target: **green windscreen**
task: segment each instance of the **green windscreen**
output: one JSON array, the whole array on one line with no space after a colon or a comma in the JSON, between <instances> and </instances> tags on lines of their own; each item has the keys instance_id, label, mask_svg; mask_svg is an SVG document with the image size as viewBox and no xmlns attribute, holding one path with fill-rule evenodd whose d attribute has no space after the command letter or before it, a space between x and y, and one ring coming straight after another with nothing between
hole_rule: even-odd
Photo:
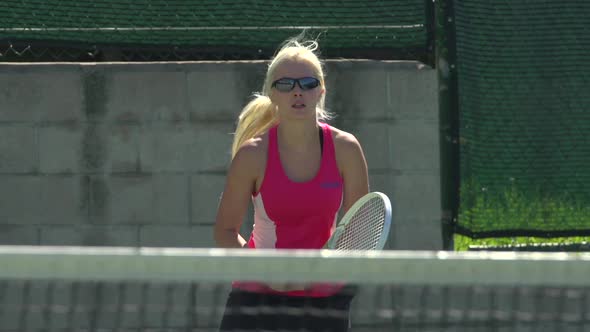
<instances>
[{"instance_id":1,"label":"green windscreen","mask_svg":"<svg viewBox=\"0 0 590 332\"><path fill-rule=\"evenodd\" d=\"M339 55L337 51L350 50L349 55L369 50L395 54L407 57L417 56L426 52L429 41L426 20L426 2L422 0L390 0L365 2L356 0L321 1L239 0L204 0L196 1L174 0L107 0L94 2L73 0L5 0L0 3L0 38L5 41L56 46L85 45L139 47L153 47L181 52L188 49L225 58L236 52L240 58L272 55L278 44L287 38L298 34L304 29L321 38L323 50Z\"/></svg>"},{"instance_id":2,"label":"green windscreen","mask_svg":"<svg viewBox=\"0 0 590 332\"><path fill-rule=\"evenodd\" d=\"M510 236L562 236L590 234L590 2L585 0L543 0L533 1L519 0L501 1L473 0L455 2L460 145L460 203L458 223L458 232L473 237Z\"/></svg>"}]
</instances>

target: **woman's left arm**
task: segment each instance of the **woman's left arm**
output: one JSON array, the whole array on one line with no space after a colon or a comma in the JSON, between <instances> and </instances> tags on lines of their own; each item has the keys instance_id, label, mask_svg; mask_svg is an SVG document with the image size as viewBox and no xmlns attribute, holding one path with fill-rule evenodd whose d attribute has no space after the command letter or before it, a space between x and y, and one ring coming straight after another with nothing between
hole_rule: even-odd
<instances>
[{"instance_id":1,"label":"woman's left arm","mask_svg":"<svg viewBox=\"0 0 590 332\"><path fill-rule=\"evenodd\" d=\"M368 170L366 160L361 145L354 135L342 132L337 134L335 142L336 148L336 156L339 169L343 178L344 185L343 202L340 212L342 216L356 201L369 192Z\"/></svg>"}]
</instances>

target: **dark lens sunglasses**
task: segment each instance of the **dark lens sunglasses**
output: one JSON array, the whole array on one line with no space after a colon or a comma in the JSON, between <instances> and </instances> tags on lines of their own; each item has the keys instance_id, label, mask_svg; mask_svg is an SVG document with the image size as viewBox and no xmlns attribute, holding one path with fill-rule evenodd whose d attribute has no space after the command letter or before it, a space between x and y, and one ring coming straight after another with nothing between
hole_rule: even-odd
<instances>
[{"instance_id":1,"label":"dark lens sunglasses","mask_svg":"<svg viewBox=\"0 0 590 332\"><path fill-rule=\"evenodd\" d=\"M301 89L305 91L313 89L320 85L320 81L313 77L305 77L297 79L289 78L282 78L277 80L272 83L272 87L277 89L278 91L285 92L289 92L293 90L297 83Z\"/></svg>"}]
</instances>

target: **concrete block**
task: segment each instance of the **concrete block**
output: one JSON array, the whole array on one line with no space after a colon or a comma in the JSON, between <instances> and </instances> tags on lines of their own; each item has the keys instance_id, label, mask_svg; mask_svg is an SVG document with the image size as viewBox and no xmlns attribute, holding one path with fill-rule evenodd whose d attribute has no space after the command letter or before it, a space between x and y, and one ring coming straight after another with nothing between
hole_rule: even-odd
<instances>
[{"instance_id":1,"label":"concrete block","mask_svg":"<svg viewBox=\"0 0 590 332\"><path fill-rule=\"evenodd\" d=\"M86 225L66 226L57 225L49 227L41 227L40 236L40 245L73 246L130 246L135 247L139 245L139 232L138 227L130 226L94 226Z\"/></svg>"},{"instance_id":2,"label":"concrete block","mask_svg":"<svg viewBox=\"0 0 590 332\"><path fill-rule=\"evenodd\" d=\"M94 175L84 176L82 182L85 187L86 201L89 210L88 217L90 223L112 223L110 210L111 206L111 198L109 182L109 177L106 173L101 175Z\"/></svg>"},{"instance_id":3,"label":"concrete block","mask_svg":"<svg viewBox=\"0 0 590 332\"><path fill-rule=\"evenodd\" d=\"M233 139L233 133L235 129L233 123L228 122L222 123L213 123L209 124L205 123L200 124L194 127L195 133L195 140L198 150L194 144L189 152L190 157L189 166L191 171L210 172L225 172L228 168L231 161L231 147Z\"/></svg>"},{"instance_id":4,"label":"concrete block","mask_svg":"<svg viewBox=\"0 0 590 332\"><path fill-rule=\"evenodd\" d=\"M392 196L391 198L393 206L393 217L399 220L419 219L420 220L434 220L439 219L441 215L440 190L440 179L438 174L434 172L414 173L405 172L400 175L395 175L392 179Z\"/></svg>"},{"instance_id":5,"label":"concrete block","mask_svg":"<svg viewBox=\"0 0 590 332\"><path fill-rule=\"evenodd\" d=\"M86 200L87 194L84 192L86 188L81 177L76 175L67 175L61 176L57 175L55 176L46 176L39 179L39 199L38 206L39 210L37 218L39 223L62 224L71 224L79 222L88 218L88 205Z\"/></svg>"},{"instance_id":6,"label":"concrete block","mask_svg":"<svg viewBox=\"0 0 590 332\"><path fill-rule=\"evenodd\" d=\"M103 122L86 122L81 128L81 137L79 143L79 154L78 159L80 172L87 173L91 173L104 172L107 168L109 160L108 158L109 152L108 137L109 133L108 128Z\"/></svg>"},{"instance_id":7,"label":"concrete block","mask_svg":"<svg viewBox=\"0 0 590 332\"><path fill-rule=\"evenodd\" d=\"M388 81L389 89L395 94L390 98L396 103L391 106L397 119L419 119L429 121L438 121L438 93L437 74L435 70L425 66L419 66L418 70L410 70L391 72L389 74Z\"/></svg>"},{"instance_id":8,"label":"concrete block","mask_svg":"<svg viewBox=\"0 0 590 332\"><path fill-rule=\"evenodd\" d=\"M79 125L52 125L39 128L39 154L40 172L45 174L50 173L76 173L80 171L80 159L82 146L81 146L83 130Z\"/></svg>"},{"instance_id":9,"label":"concrete block","mask_svg":"<svg viewBox=\"0 0 590 332\"><path fill-rule=\"evenodd\" d=\"M171 125L158 123L143 128L140 143L140 151L142 167L153 172L184 172L188 170L188 161L191 157L191 154L198 155L200 150L196 148L195 133L193 127L183 123Z\"/></svg>"},{"instance_id":10,"label":"concrete block","mask_svg":"<svg viewBox=\"0 0 590 332\"><path fill-rule=\"evenodd\" d=\"M81 63L83 82L83 86L84 100L85 102L83 110L87 121L94 123L102 121L106 121L109 110L106 105L108 98L107 90L110 85L105 72L107 67L112 67L94 63Z\"/></svg>"},{"instance_id":11,"label":"concrete block","mask_svg":"<svg viewBox=\"0 0 590 332\"><path fill-rule=\"evenodd\" d=\"M147 247L179 247L202 248L208 248L215 247L215 244L213 236L213 230L212 226L142 226L140 229L140 245Z\"/></svg>"},{"instance_id":12,"label":"concrete block","mask_svg":"<svg viewBox=\"0 0 590 332\"><path fill-rule=\"evenodd\" d=\"M417 62L407 61L365 61L334 60L326 61L327 83L327 92L326 97L327 107L338 115L348 119L392 119L415 118L435 120L438 116L437 98L438 94L436 82L436 70Z\"/></svg>"},{"instance_id":13,"label":"concrete block","mask_svg":"<svg viewBox=\"0 0 590 332\"><path fill-rule=\"evenodd\" d=\"M30 226L12 225L6 224L8 225L0 225L0 245L39 245L39 232L38 228L34 226Z\"/></svg>"},{"instance_id":14,"label":"concrete block","mask_svg":"<svg viewBox=\"0 0 590 332\"><path fill-rule=\"evenodd\" d=\"M159 223L172 224L181 224L188 223L188 183L183 175L160 175L138 174L136 175L114 175L108 178L93 177L91 193L96 193L96 197L92 199L91 220L95 223L138 224L155 224Z\"/></svg>"},{"instance_id":15,"label":"concrete block","mask_svg":"<svg viewBox=\"0 0 590 332\"><path fill-rule=\"evenodd\" d=\"M104 71L106 88L106 101L105 108L109 111L104 120L111 121L128 121L149 123L155 121L169 121L176 122L185 121L188 117L187 79L186 74L177 66L135 64L121 67L98 67Z\"/></svg>"},{"instance_id":16,"label":"concrete block","mask_svg":"<svg viewBox=\"0 0 590 332\"><path fill-rule=\"evenodd\" d=\"M368 166L370 171L383 171L392 169L399 170L416 171L425 170L430 171L439 169L438 125L433 122L427 122L416 120L407 120L387 122L359 121L345 120L340 123L340 129L350 132L359 140L364 151Z\"/></svg>"},{"instance_id":17,"label":"concrete block","mask_svg":"<svg viewBox=\"0 0 590 332\"><path fill-rule=\"evenodd\" d=\"M32 65L27 66L1 65L0 70L3 74L0 77L0 103L1 107L0 116L0 121L34 122L43 121L57 122L70 121L79 121L83 119L82 109L84 101L82 91L80 68L76 65L53 65L40 64Z\"/></svg>"},{"instance_id":18,"label":"concrete block","mask_svg":"<svg viewBox=\"0 0 590 332\"><path fill-rule=\"evenodd\" d=\"M341 123L342 127L340 129L344 130L354 135L362 146L369 170L378 170L391 169L394 156L390 143L390 139L392 127L389 123L378 122L358 121L346 120Z\"/></svg>"},{"instance_id":19,"label":"concrete block","mask_svg":"<svg viewBox=\"0 0 590 332\"><path fill-rule=\"evenodd\" d=\"M109 195L108 200L110 204L109 212L108 223L119 224L151 224L157 221L156 210L157 204L154 189L154 175L128 175L126 176L111 176L108 180Z\"/></svg>"},{"instance_id":20,"label":"concrete block","mask_svg":"<svg viewBox=\"0 0 590 332\"><path fill-rule=\"evenodd\" d=\"M392 202L392 205L394 205L394 209L398 207L394 203L393 198L395 191L393 183L394 183L394 177L400 175L393 170L384 170L386 171L373 172L369 171L369 190L372 191L381 192L387 195Z\"/></svg>"},{"instance_id":21,"label":"concrete block","mask_svg":"<svg viewBox=\"0 0 590 332\"><path fill-rule=\"evenodd\" d=\"M261 89L268 62L264 61L214 62L150 64L69 64L0 66L7 69L0 80L9 89L0 89L0 108L0 121L8 130L0 129L0 225L44 228L44 239L50 239L45 224L59 225L55 241L62 237L74 243L80 238L82 243L125 243L106 231L93 236L92 227L192 227L213 225L230 160L230 146L237 116L254 92ZM326 64L328 79L328 109L338 114L331 124L355 134L363 146L368 161L371 189L385 192L392 199L395 220L438 220L440 212L436 72L416 62L328 60ZM166 244L168 233L144 232L142 237L156 244ZM251 205L242 228L245 238L251 229ZM194 245L193 236L178 231L178 236L189 246ZM212 235L205 238L212 243ZM65 231L71 225L71 234Z\"/></svg>"},{"instance_id":22,"label":"concrete block","mask_svg":"<svg viewBox=\"0 0 590 332\"><path fill-rule=\"evenodd\" d=\"M242 108L251 100L254 93L262 91L266 69L266 62L258 61L250 61L246 62L220 62L206 63L188 67L187 80L187 87L190 105L190 115L192 120L223 120L235 121Z\"/></svg>"},{"instance_id":23,"label":"concrete block","mask_svg":"<svg viewBox=\"0 0 590 332\"><path fill-rule=\"evenodd\" d=\"M434 122L427 122L419 120L404 120L396 121L389 129L389 141L380 143L389 148L389 153L391 161L391 167L395 169L407 171L419 171L423 170L430 171L436 171L440 169L440 155L438 142L439 138L438 124Z\"/></svg>"},{"instance_id":24,"label":"concrete block","mask_svg":"<svg viewBox=\"0 0 590 332\"><path fill-rule=\"evenodd\" d=\"M143 128L142 140L140 144L142 163L142 167L157 172L212 171L222 171L227 168L231 157L231 143L233 138L231 134L234 129L232 124L227 122L210 124L202 123L173 125L157 124L148 128Z\"/></svg>"},{"instance_id":25,"label":"concrete block","mask_svg":"<svg viewBox=\"0 0 590 332\"><path fill-rule=\"evenodd\" d=\"M387 82L389 73L387 67L381 63L375 62L375 66L370 68L362 67L356 67L345 69L333 64L328 65L330 69L326 81L326 104L328 109L347 119L393 118L393 112L390 95Z\"/></svg>"},{"instance_id":26,"label":"concrete block","mask_svg":"<svg viewBox=\"0 0 590 332\"><path fill-rule=\"evenodd\" d=\"M123 123L118 123L110 126L108 130L107 148L108 154L105 168L112 173L141 173L150 171L149 167L142 158L141 151L142 138L149 129L145 129L135 124Z\"/></svg>"},{"instance_id":27,"label":"concrete block","mask_svg":"<svg viewBox=\"0 0 590 332\"><path fill-rule=\"evenodd\" d=\"M166 144L170 139L170 135L178 135L178 127L171 125L163 125L156 130L150 125L140 125L136 123L125 123L125 122L109 124L103 122L96 124L90 124L81 129L81 137L77 142L80 167L82 171L91 172L106 171L110 173L141 173L157 171L182 171L186 169L182 155L187 149L182 149L182 145L188 145L192 140L185 142L173 139L174 143ZM178 154L177 159L170 160L169 155ZM162 167L158 170L159 164L172 165L172 167ZM167 128L170 130L164 130L160 128Z\"/></svg>"},{"instance_id":28,"label":"concrete block","mask_svg":"<svg viewBox=\"0 0 590 332\"><path fill-rule=\"evenodd\" d=\"M192 216L191 223L196 224L210 225L214 224L220 199L225 186L225 175L192 175L190 180L191 182L191 200Z\"/></svg>"},{"instance_id":29,"label":"concrete block","mask_svg":"<svg viewBox=\"0 0 590 332\"><path fill-rule=\"evenodd\" d=\"M440 219L433 219L429 220L419 219L392 219L392 230L388 242L388 249L399 250L443 250L442 235L442 227Z\"/></svg>"},{"instance_id":30,"label":"concrete block","mask_svg":"<svg viewBox=\"0 0 590 332\"><path fill-rule=\"evenodd\" d=\"M38 168L37 153L38 149L37 142L37 133L35 128L27 125L10 125L4 124L0 126L0 173L27 173L36 172Z\"/></svg>"},{"instance_id":31,"label":"concrete block","mask_svg":"<svg viewBox=\"0 0 590 332\"><path fill-rule=\"evenodd\" d=\"M177 224L187 224L191 222L189 217L191 212L189 197L190 185L189 178L183 175L167 174L161 174L155 178L154 187L154 192L156 203L156 207L157 223L162 225Z\"/></svg>"},{"instance_id":32,"label":"concrete block","mask_svg":"<svg viewBox=\"0 0 590 332\"><path fill-rule=\"evenodd\" d=\"M0 175L0 223L17 224L34 224L39 222L38 218L39 214L39 206L41 202L41 198L40 185L41 179L36 176L20 176Z\"/></svg>"}]
</instances>

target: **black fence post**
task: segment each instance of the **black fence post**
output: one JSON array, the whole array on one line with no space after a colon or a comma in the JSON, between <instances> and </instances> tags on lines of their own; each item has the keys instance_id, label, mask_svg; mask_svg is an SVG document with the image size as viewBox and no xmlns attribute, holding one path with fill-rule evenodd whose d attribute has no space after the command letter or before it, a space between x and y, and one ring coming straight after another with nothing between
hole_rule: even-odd
<instances>
[{"instance_id":1,"label":"black fence post","mask_svg":"<svg viewBox=\"0 0 590 332\"><path fill-rule=\"evenodd\" d=\"M447 250L453 250L453 242L454 228L458 217L460 176L459 163L459 118L456 50L455 27L453 0L435 0L434 10L435 32L435 66L437 70L438 82L440 145L440 155L442 226L443 248Z\"/></svg>"}]
</instances>

